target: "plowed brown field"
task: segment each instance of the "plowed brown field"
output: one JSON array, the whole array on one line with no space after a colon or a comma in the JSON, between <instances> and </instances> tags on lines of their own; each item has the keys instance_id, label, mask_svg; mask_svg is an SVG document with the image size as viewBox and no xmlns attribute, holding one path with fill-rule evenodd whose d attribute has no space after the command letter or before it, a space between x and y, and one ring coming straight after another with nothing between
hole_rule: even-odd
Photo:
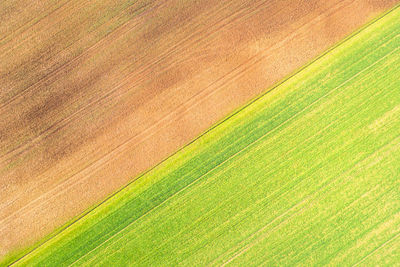
<instances>
[{"instance_id":1,"label":"plowed brown field","mask_svg":"<svg viewBox=\"0 0 400 267\"><path fill-rule=\"evenodd\" d=\"M232 111L266 90L273 84L308 62L380 13L393 6L399 0L370 0L210 1L89 1L76 0L50 1L4 0L0 5L0 257L15 249L29 245L127 183L140 173L160 162Z\"/></svg>"}]
</instances>

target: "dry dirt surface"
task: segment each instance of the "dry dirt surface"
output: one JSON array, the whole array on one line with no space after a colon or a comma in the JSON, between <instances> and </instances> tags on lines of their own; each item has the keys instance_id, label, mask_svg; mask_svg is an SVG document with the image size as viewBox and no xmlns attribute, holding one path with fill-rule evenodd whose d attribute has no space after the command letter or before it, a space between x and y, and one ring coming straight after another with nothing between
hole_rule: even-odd
<instances>
[{"instance_id":1,"label":"dry dirt surface","mask_svg":"<svg viewBox=\"0 0 400 267\"><path fill-rule=\"evenodd\" d=\"M221 119L309 61L379 14L394 6L398 0L334 0L204 1L123 1L105 0L91 1L73 0L51 1L6 0L0 2L0 257L16 249L30 245L130 181L142 172L157 164Z\"/></svg>"}]
</instances>

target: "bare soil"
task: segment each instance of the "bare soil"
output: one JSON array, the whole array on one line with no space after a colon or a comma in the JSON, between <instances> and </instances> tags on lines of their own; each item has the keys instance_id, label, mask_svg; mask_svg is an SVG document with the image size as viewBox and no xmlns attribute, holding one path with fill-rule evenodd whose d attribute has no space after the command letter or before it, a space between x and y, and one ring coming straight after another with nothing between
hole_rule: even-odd
<instances>
[{"instance_id":1,"label":"bare soil","mask_svg":"<svg viewBox=\"0 0 400 267\"><path fill-rule=\"evenodd\" d=\"M234 110L258 95L384 11L394 6L399 0L360 0L222 1L218 0L198 1L119 1L107 0L90 2L81 0L43 1L16 0L0 2L0 257L14 250L31 244L135 178L139 174L166 158Z\"/></svg>"}]
</instances>

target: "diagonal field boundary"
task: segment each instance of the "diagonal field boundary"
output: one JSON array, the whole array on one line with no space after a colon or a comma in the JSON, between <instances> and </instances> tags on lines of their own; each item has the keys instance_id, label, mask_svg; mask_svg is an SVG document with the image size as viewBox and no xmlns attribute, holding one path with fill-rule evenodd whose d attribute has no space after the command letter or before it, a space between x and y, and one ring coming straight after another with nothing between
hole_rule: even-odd
<instances>
[{"instance_id":1,"label":"diagonal field boundary","mask_svg":"<svg viewBox=\"0 0 400 267\"><path fill-rule=\"evenodd\" d=\"M245 105L239 108L223 119L218 122L187 144L153 167L139 175L134 179L109 196L99 203L93 206L64 225L57 230L52 233L45 238L29 248L25 250L26 252L21 256L9 263L11 265L15 264L22 259L31 254L46 243L54 238L59 234L83 218L87 215L92 211L103 204L123 190L129 186L134 182L153 170L190 145L209 132L216 128L221 124L230 119L240 112L245 109L252 104L259 100L267 94L271 92L276 88L284 83L289 80L296 75L306 69L312 64L325 56L331 52L336 48L341 45L345 42L354 37L362 31L381 19L395 10L400 7L400 4L397 4L396 6L381 15L368 23L356 31L352 34L333 46L316 58L297 70L293 73L282 80L265 92L250 101Z\"/></svg>"}]
</instances>

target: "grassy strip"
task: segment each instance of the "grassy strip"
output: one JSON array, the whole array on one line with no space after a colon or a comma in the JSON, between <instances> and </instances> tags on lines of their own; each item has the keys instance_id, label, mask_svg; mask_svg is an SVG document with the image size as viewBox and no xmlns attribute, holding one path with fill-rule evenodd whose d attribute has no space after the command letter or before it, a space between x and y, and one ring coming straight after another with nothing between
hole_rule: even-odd
<instances>
[{"instance_id":1,"label":"grassy strip","mask_svg":"<svg viewBox=\"0 0 400 267\"><path fill-rule=\"evenodd\" d=\"M375 155L395 146L400 122L395 115L389 120L389 127L379 127L379 120L398 105L400 101L395 68L399 69L398 49L399 45L399 12L396 10L343 44L265 96L235 115L131 185L88 215L26 257L20 262L41 265L60 265L92 263L104 263L171 264L184 263L190 264L209 262L220 264L226 261L266 260L257 253L267 250L262 256L273 256L275 262L283 263L291 259L298 259L287 264L310 261L310 248L315 247L321 252L313 263L323 260L333 262L332 254L339 255L338 248L349 240L345 239L335 247L332 242L319 243L325 227L332 229L331 240L338 238L337 224L325 222L322 218L338 219L344 203L360 203L364 205L392 197L384 191L397 183L384 171L395 166L395 156L388 166L381 162L394 152L381 155L378 161ZM367 233L376 229L368 224L363 228L356 224L363 218L370 219L372 225L386 221L388 216L396 214L398 206L394 205L383 214L367 213L356 221L344 214L348 228L341 231L362 230ZM368 178L366 187L348 186L344 174L353 172L355 182ZM362 202L359 198L376 187L382 191L371 195L371 200ZM334 188L348 189L352 198L344 198ZM323 205L324 196L334 198L338 205ZM317 214L316 220L308 221L304 214ZM376 177L385 177L383 184L373 184ZM363 236L360 232L349 237L357 240ZM294 257L285 256L289 248ZM359 164L372 165L360 169ZM365 175L365 169L374 175ZM339 187L330 188L335 182ZM320 233L320 238L311 236ZM330 245L336 249L325 249ZM307 226L303 230L298 225Z\"/></svg>"}]
</instances>

